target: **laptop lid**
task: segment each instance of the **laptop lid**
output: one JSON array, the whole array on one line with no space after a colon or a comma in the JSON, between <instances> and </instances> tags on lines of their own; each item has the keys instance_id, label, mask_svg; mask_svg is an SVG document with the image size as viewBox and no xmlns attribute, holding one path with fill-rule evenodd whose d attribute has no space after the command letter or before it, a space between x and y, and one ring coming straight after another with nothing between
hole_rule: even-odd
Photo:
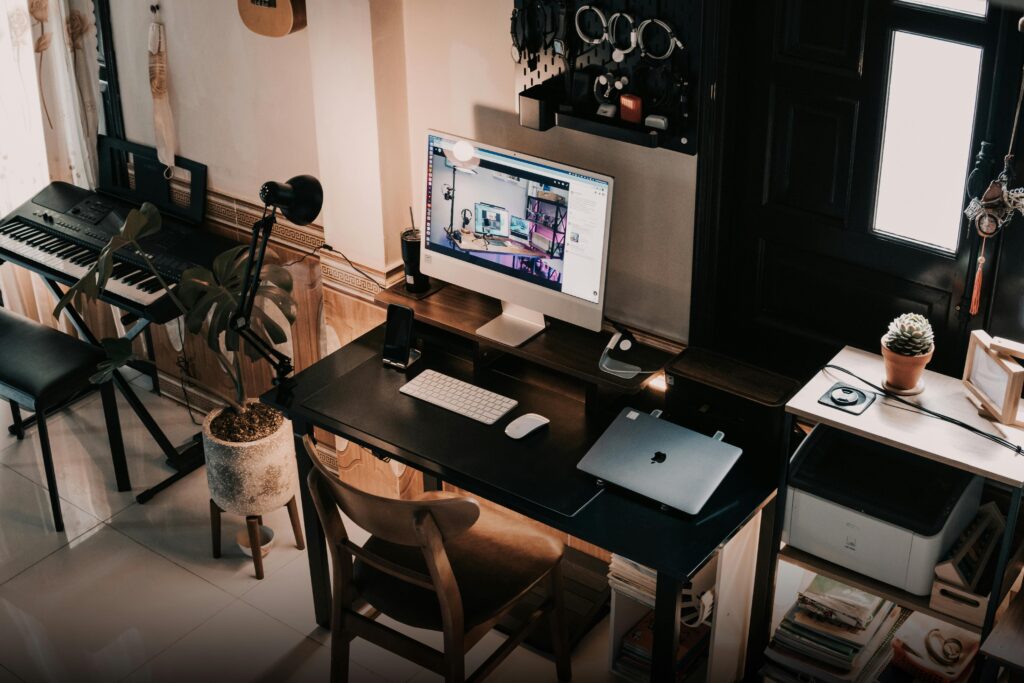
<instances>
[{"instance_id":1,"label":"laptop lid","mask_svg":"<svg viewBox=\"0 0 1024 683\"><path fill-rule=\"evenodd\" d=\"M577 465L579 469L607 482L624 488L686 513L697 514L725 478L742 454L742 449L655 417L647 413L627 407L618 416Z\"/></svg>"}]
</instances>

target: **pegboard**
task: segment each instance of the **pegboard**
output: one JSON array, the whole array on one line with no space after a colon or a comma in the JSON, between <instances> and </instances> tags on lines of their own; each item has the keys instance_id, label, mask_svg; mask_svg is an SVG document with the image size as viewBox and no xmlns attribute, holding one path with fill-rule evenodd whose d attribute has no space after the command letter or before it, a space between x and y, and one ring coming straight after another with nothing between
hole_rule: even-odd
<instances>
[{"instance_id":1,"label":"pegboard","mask_svg":"<svg viewBox=\"0 0 1024 683\"><path fill-rule=\"evenodd\" d=\"M540 53L536 69L530 69L525 58L516 66L516 92L522 103L523 97L549 99L563 86L552 83L552 79L559 79L564 85L569 59L576 70L598 67L611 73L632 75L640 66L656 66L668 62L671 72L687 84L685 109L670 117L670 129L660 133L656 144L644 136L629 134L637 132L638 126L615 119L598 120L591 111L576 111L565 101L552 101L550 109L557 111L555 124L650 146L662 147L691 154L696 153L696 137L698 118L697 98L702 36L702 0L604 0L600 2L587 2L583 0L566 0L566 56L558 55L550 48ZM590 45L580 39L576 31L575 18L578 8L587 4L599 7L607 18L618 12L625 12L633 17L635 27L648 18L661 19L670 25L685 47L682 51L678 50L665 62L644 58L638 48L629 53L620 64L612 60L612 46L606 41L599 45ZM652 44L647 46L658 51L664 44L662 31L652 28L648 34ZM584 28L594 28L599 33L600 25L590 12L582 17ZM628 43L627 24L621 24L618 31L622 43ZM521 8L524 0L515 0L515 7Z\"/></svg>"}]
</instances>

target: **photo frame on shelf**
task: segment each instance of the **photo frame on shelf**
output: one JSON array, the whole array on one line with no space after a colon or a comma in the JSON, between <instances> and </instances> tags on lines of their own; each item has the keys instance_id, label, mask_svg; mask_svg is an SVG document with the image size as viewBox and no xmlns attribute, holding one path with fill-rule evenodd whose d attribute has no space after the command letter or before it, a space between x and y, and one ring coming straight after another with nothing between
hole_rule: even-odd
<instances>
[{"instance_id":1,"label":"photo frame on shelf","mask_svg":"<svg viewBox=\"0 0 1024 683\"><path fill-rule=\"evenodd\" d=\"M971 332L963 378L963 384L989 415L998 422L1009 425L1024 426L1024 417L1020 409L1022 391L1024 387L1024 367L1016 360L1024 357L1024 345L1005 339L992 337L982 330Z\"/></svg>"}]
</instances>

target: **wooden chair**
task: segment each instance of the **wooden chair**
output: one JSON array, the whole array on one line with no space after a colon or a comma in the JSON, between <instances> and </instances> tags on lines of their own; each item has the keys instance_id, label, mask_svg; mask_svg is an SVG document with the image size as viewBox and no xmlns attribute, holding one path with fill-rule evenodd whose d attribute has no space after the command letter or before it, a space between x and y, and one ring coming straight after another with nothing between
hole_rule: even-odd
<instances>
[{"instance_id":1,"label":"wooden chair","mask_svg":"<svg viewBox=\"0 0 1024 683\"><path fill-rule=\"evenodd\" d=\"M357 635L444 676L447 683L465 681L465 654L516 604L536 586L547 584L548 596L517 633L512 634L467 680L479 681L492 672L545 616L549 619L559 681L572 680L561 571L563 545L509 514L482 509L473 499L443 492L429 492L411 501L369 495L342 482L323 467L308 436L303 440L308 456L315 465L307 480L333 558L332 646L332 682L348 682L350 641ZM442 653L373 620L381 613L410 626L444 632L444 649ZM372 536L362 547L350 541L340 511Z\"/></svg>"}]
</instances>

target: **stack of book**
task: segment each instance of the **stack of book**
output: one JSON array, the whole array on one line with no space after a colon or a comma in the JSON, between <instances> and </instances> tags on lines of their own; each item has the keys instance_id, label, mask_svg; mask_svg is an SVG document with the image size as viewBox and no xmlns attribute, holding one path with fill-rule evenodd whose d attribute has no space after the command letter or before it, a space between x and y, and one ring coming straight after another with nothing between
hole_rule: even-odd
<instances>
[{"instance_id":1,"label":"stack of book","mask_svg":"<svg viewBox=\"0 0 1024 683\"><path fill-rule=\"evenodd\" d=\"M846 683L871 680L887 661L894 632L906 618L903 612L892 603L823 576L816 576L785 616L766 653L768 660L763 675L781 682L812 679L832 683Z\"/></svg>"},{"instance_id":2,"label":"stack of book","mask_svg":"<svg viewBox=\"0 0 1024 683\"><path fill-rule=\"evenodd\" d=\"M636 601L649 607L653 607L656 585L656 572L652 569L613 553L609 567L608 580L610 588L631 598Z\"/></svg>"},{"instance_id":3,"label":"stack of book","mask_svg":"<svg viewBox=\"0 0 1024 683\"><path fill-rule=\"evenodd\" d=\"M638 681L646 681L650 680L651 657L653 638L654 612L649 612L623 636L619 654L615 662L615 669L621 676ZM677 653L675 682L679 683L692 673L708 647L710 636L710 626L702 625L696 628L681 628L679 647Z\"/></svg>"}]
</instances>

